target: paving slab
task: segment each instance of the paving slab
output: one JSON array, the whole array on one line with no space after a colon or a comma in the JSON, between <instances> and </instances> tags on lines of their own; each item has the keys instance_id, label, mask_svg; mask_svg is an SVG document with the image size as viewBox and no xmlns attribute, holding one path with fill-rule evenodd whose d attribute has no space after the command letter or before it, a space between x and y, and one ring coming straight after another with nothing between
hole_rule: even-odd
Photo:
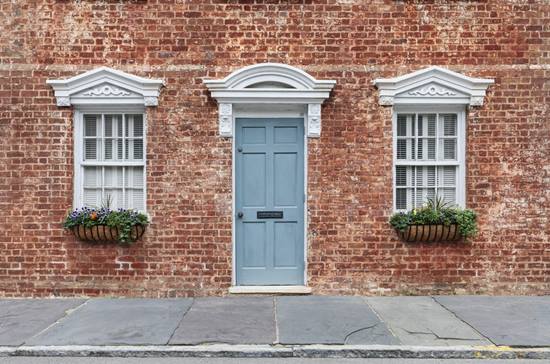
<instances>
[{"instance_id":1,"label":"paving slab","mask_svg":"<svg viewBox=\"0 0 550 364\"><path fill-rule=\"evenodd\" d=\"M299 296L301 297L276 297L276 312L279 337L278 341L282 344L382 344L389 345L399 343L386 326L369 307L363 299L358 297Z\"/></svg>"},{"instance_id":2,"label":"paving slab","mask_svg":"<svg viewBox=\"0 0 550 364\"><path fill-rule=\"evenodd\" d=\"M82 299L4 299L0 301L0 346L15 346L23 344L29 338L45 329L66 315L67 311L79 306L86 301Z\"/></svg>"},{"instance_id":3,"label":"paving slab","mask_svg":"<svg viewBox=\"0 0 550 364\"><path fill-rule=\"evenodd\" d=\"M436 296L436 300L497 345L520 346L550 346L550 296L505 296Z\"/></svg>"},{"instance_id":4,"label":"paving slab","mask_svg":"<svg viewBox=\"0 0 550 364\"><path fill-rule=\"evenodd\" d=\"M27 344L32 345L121 345L125 344L142 345L150 344L157 345L166 344L187 310L192 305L192 299L92 299L68 316L52 327L30 340Z\"/></svg>"},{"instance_id":5,"label":"paving slab","mask_svg":"<svg viewBox=\"0 0 550 364\"><path fill-rule=\"evenodd\" d=\"M488 345L492 343L435 301L430 297L369 297L365 299L403 344L407 345L434 346L477 345Z\"/></svg>"},{"instance_id":6,"label":"paving slab","mask_svg":"<svg viewBox=\"0 0 550 364\"><path fill-rule=\"evenodd\" d=\"M189 345L209 343L250 344L270 344L274 343L276 336L274 317L274 297L212 297L210 298L198 298L184 318L171 339L169 344L185 344Z\"/></svg>"}]
</instances>

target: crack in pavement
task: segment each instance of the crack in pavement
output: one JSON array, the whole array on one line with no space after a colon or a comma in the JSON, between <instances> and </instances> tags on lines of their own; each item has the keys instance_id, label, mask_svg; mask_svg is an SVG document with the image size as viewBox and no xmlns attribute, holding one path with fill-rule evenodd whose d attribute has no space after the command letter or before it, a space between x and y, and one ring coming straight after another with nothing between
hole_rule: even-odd
<instances>
[{"instance_id":1,"label":"crack in pavement","mask_svg":"<svg viewBox=\"0 0 550 364\"><path fill-rule=\"evenodd\" d=\"M484 335L473 326L469 323L456 314L456 313L437 300L437 298L433 296L430 296L433 301L435 302L447 311L449 312L459 320L468 326L482 338L494 345L498 345L495 342L488 337Z\"/></svg>"},{"instance_id":2,"label":"crack in pavement","mask_svg":"<svg viewBox=\"0 0 550 364\"><path fill-rule=\"evenodd\" d=\"M185 311L182 316L178 323L175 327L173 331L168 339L166 343L167 346L168 344L169 346L170 342L175 334L175 333L182 323L186 315L191 309L195 302L195 298L192 298L191 304L189 306Z\"/></svg>"},{"instance_id":3,"label":"crack in pavement","mask_svg":"<svg viewBox=\"0 0 550 364\"><path fill-rule=\"evenodd\" d=\"M415 331L411 331L401 327L399 328L401 329L409 334L414 335L433 335L436 339L441 340L448 340L469 341L479 341L479 339L466 338L452 337L443 337L438 335L430 329L429 332Z\"/></svg>"},{"instance_id":4,"label":"crack in pavement","mask_svg":"<svg viewBox=\"0 0 550 364\"><path fill-rule=\"evenodd\" d=\"M361 328L358 329L353 331L345 336L344 341L344 343L345 345L350 337L351 336L359 332L371 329L379 325L379 323L376 323L376 324L369 326Z\"/></svg>"},{"instance_id":5,"label":"crack in pavement","mask_svg":"<svg viewBox=\"0 0 550 364\"><path fill-rule=\"evenodd\" d=\"M82 303L74 307L69 308L64 311L64 314L55 321L42 330L38 332L24 340L20 346L22 346L26 345L28 341L33 339L39 336L60 323L62 321L63 321L70 316L75 312L79 311L80 309L89 303L91 299L85 299Z\"/></svg>"}]
</instances>

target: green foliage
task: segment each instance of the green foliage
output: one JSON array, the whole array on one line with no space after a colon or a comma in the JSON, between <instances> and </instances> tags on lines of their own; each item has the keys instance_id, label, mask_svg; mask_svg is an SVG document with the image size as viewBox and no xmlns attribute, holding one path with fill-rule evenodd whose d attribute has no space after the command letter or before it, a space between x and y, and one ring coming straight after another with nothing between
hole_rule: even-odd
<instances>
[{"instance_id":1,"label":"green foliage","mask_svg":"<svg viewBox=\"0 0 550 364\"><path fill-rule=\"evenodd\" d=\"M466 238L474 236L477 232L477 224L476 215L474 211L468 209L464 209L453 207L439 198L433 200L429 199L427 203L422 207L408 212L399 212L392 215L390 219L390 223L397 231L404 231L409 225L442 224L448 226L452 224L457 224L460 235Z\"/></svg>"},{"instance_id":2,"label":"green foliage","mask_svg":"<svg viewBox=\"0 0 550 364\"><path fill-rule=\"evenodd\" d=\"M71 212L66 217L63 225L65 229L70 229L82 225L86 227L90 227L100 225L105 225L112 228L117 227L119 231L118 241L122 244L129 244L133 242L131 235L132 226L139 225L145 226L149 223L147 215L143 214L131 209L126 209L110 210L107 206L97 210L92 208L85 207Z\"/></svg>"}]
</instances>

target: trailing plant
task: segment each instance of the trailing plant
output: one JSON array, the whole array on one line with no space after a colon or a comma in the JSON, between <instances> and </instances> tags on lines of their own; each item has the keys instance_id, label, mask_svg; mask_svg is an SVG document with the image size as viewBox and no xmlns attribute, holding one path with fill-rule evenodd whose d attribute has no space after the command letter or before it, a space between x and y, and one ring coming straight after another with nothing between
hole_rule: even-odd
<instances>
[{"instance_id":1,"label":"trailing plant","mask_svg":"<svg viewBox=\"0 0 550 364\"><path fill-rule=\"evenodd\" d=\"M122 209L112 210L108 207L103 207L99 209L85 207L78 208L71 212L67 215L63 224L64 228L70 230L77 226L83 226L87 228L94 226L104 225L111 228L117 228L119 233L118 236L118 242L124 244L129 244L133 242L131 234L132 227L136 225L146 226L149 223L147 215L131 209Z\"/></svg>"},{"instance_id":2,"label":"trailing plant","mask_svg":"<svg viewBox=\"0 0 550 364\"><path fill-rule=\"evenodd\" d=\"M454 207L437 196L435 199L429 199L425 205L419 208L406 212L400 212L393 214L390 218L390 224L397 230L402 232L406 230L409 225L443 225L448 226L453 224L457 225L460 235L465 238L474 236L477 232L477 221L475 212L472 210Z\"/></svg>"}]
</instances>

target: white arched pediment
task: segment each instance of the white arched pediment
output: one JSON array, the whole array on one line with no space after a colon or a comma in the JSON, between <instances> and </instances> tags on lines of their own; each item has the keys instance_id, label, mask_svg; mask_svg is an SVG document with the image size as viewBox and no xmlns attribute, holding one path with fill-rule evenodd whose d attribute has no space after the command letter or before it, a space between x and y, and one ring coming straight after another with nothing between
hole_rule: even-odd
<instances>
[{"instance_id":1,"label":"white arched pediment","mask_svg":"<svg viewBox=\"0 0 550 364\"><path fill-rule=\"evenodd\" d=\"M411 105L420 104L457 104L477 106L482 105L487 87L495 81L491 79L473 78L437 66L433 66L418 71L397 77L374 80L374 84L379 88L379 104L384 105L407 104Z\"/></svg>"},{"instance_id":2,"label":"white arched pediment","mask_svg":"<svg viewBox=\"0 0 550 364\"><path fill-rule=\"evenodd\" d=\"M276 63L263 63L241 68L222 79L214 80L204 80L205 84L211 93L212 97L218 101L219 109L220 136L232 136L233 117L232 116L233 104L302 104L308 106L308 136L313 137L320 135L321 125L321 110L320 106L324 100L328 98L331 91L335 84L334 80L318 80L300 69L287 65Z\"/></svg>"},{"instance_id":3,"label":"white arched pediment","mask_svg":"<svg viewBox=\"0 0 550 364\"><path fill-rule=\"evenodd\" d=\"M158 105L158 97L164 81L156 79L149 79L133 75L106 67L101 67L67 79L57 80L47 80L47 84L51 85L54 90L58 106L85 105L103 105L107 104L128 105L135 105L154 106Z\"/></svg>"}]
</instances>

